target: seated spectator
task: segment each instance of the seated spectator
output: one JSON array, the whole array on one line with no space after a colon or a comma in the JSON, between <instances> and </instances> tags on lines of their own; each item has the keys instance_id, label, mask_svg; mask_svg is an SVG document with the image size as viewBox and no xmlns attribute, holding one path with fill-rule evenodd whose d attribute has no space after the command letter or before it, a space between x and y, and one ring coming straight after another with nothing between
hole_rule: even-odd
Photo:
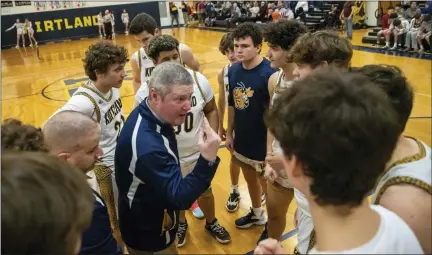
<instances>
[{"instance_id":1,"label":"seated spectator","mask_svg":"<svg viewBox=\"0 0 432 255\"><path fill-rule=\"evenodd\" d=\"M296 19L304 23L305 25L306 23L306 14L303 8L301 7L300 7L296 10L295 17Z\"/></svg>"},{"instance_id":2,"label":"seated spectator","mask_svg":"<svg viewBox=\"0 0 432 255\"><path fill-rule=\"evenodd\" d=\"M405 16L405 11L400 4L396 4L395 7L395 11L397 14L399 19L400 18L401 18Z\"/></svg>"},{"instance_id":3,"label":"seated spectator","mask_svg":"<svg viewBox=\"0 0 432 255\"><path fill-rule=\"evenodd\" d=\"M408 32L407 31L405 46L406 44L406 51L410 51L415 50L413 51L418 51L419 46L418 48L417 35L418 31L422 23L421 13L419 12L417 12L414 16L414 17L411 21L410 28Z\"/></svg>"},{"instance_id":4,"label":"seated spectator","mask_svg":"<svg viewBox=\"0 0 432 255\"><path fill-rule=\"evenodd\" d=\"M389 17L388 22L384 22L387 20L383 20L383 29L378 32L377 35L377 42L374 46L380 47L379 46L380 40L382 36L384 36L386 41L386 45L385 48L388 48L390 43L390 35L392 27L393 20L397 18L398 16L396 12L395 14L393 7L389 7L388 10Z\"/></svg>"},{"instance_id":5,"label":"seated spectator","mask_svg":"<svg viewBox=\"0 0 432 255\"><path fill-rule=\"evenodd\" d=\"M258 2L255 2L253 6L254 7L249 8L249 12L251 13L251 18L256 18L258 14L260 9L259 6Z\"/></svg>"},{"instance_id":6,"label":"seated spectator","mask_svg":"<svg viewBox=\"0 0 432 255\"><path fill-rule=\"evenodd\" d=\"M430 50L431 46L430 41L431 34L432 22L431 15L429 14L425 14L423 17L423 21L417 33L417 41L420 46L419 54L420 53L424 52L423 40L425 40L425 42L429 48Z\"/></svg>"},{"instance_id":7,"label":"seated spectator","mask_svg":"<svg viewBox=\"0 0 432 255\"><path fill-rule=\"evenodd\" d=\"M405 37L408 30L409 32L409 23L406 19L402 18L396 18L398 19L394 19L392 24L394 28L390 27L391 33L393 36L394 42L393 47L389 49L391 50L395 50L399 47L404 47L405 41Z\"/></svg>"},{"instance_id":8,"label":"seated spectator","mask_svg":"<svg viewBox=\"0 0 432 255\"><path fill-rule=\"evenodd\" d=\"M420 14L421 10L417 7L417 3L414 1L410 3L410 7L405 10L405 18L409 20L412 20L417 12L419 12Z\"/></svg>"}]
</instances>

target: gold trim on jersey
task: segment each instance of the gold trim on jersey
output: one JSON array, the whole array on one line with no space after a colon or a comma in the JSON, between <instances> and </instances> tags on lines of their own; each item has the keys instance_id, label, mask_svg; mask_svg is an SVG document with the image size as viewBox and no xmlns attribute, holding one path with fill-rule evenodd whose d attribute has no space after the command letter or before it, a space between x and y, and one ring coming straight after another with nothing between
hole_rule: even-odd
<instances>
[{"instance_id":1,"label":"gold trim on jersey","mask_svg":"<svg viewBox=\"0 0 432 255\"><path fill-rule=\"evenodd\" d=\"M414 186L423 190L432 195L432 186L426 183L421 180L411 177L407 176L397 176L392 178L391 178L385 182L385 184L379 189L378 193L374 202L375 205L378 205L381 198L384 193L388 187L395 185L405 184ZM406 157L396 161L390 165L378 179L375 189L378 188L379 180L389 171L396 166L402 164L418 161L426 156L426 150L423 144L418 140L414 138L408 137L414 140L417 144L419 148L419 152L417 154Z\"/></svg>"},{"instance_id":2,"label":"gold trim on jersey","mask_svg":"<svg viewBox=\"0 0 432 255\"><path fill-rule=\"evenodd\" d=\"M87 89L95 93L105 101L107 102L111 101L111 100L113 96L113 92L111 88L110 90L110 94L108 98L105 98L102 94L102 93L95 89L86 85L83 85L82 87Z\"/></svg>"},{"instance_id":3,"label":"gold trim on jersey","mask_svg":"<svg viewBox=\"0 0 432 255\"><path fill-rule=\"evenodd\" d=\"M306 253L307 254L312 250L316 243L316 236L315 231L313 228L310 234L310 237L308 247ZM294 250L294 255L302 255L300 251L299 251L297 247L295 247Z\"/></svg>"},{"instance_id":4,"label":"gold trim on jersey","mask_svg":"<svg viewBox=\"0 0 432 255\"><path fill-rule=\"evenodd\" d=\"M73 95L81 95L86 97L91 101L94 106L94 113L96 113L97 121L99 123L101 119L101 114L100 109L95 99L88 94L89 93L83 92L77 92L77 93ZM93 114L92 115L93 117Z\"/></svg>"},{"instance_id":5,"label":"gold trim on jersey","mask_svg":"<svg viewBox=\"0 0 432 255\"><path fill-rule=\"evenodd\" d=\"M115 202L112 179L112 171L110 168L103 165L96 165L93 170L95 174L97 182L99 186L100 192L101 197L102 197L106 204L109 217L110 221L111 227L116 234L119 234L119 227Z\"/></svg>"},{"instance_id":6,"label":"gold trim on jersey","mask_svg":"<svg viewBox=\"0 0 432 255\"><path fill-rule=\"evenodd\" d=\"M203 97L205 104L207 103L207 100L203 91L198 81L198 79L196 71L193 71L193 73L194 79L200 92L202 97Z\"/></svg>"}]
</instances>

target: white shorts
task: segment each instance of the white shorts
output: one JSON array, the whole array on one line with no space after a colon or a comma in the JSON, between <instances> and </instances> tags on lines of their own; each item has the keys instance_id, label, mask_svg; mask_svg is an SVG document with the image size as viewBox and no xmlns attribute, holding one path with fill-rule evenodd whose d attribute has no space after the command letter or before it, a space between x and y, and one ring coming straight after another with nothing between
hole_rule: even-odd
<instances>
[{"instance_id":1,"label":"white shorts","mask_svg":"<svg viewBox=\"0 0 432 255\"><path fill-rule=\"evenodd\" d=\"M22 30L24 29L17 29L17 33L18 35L22 35L24 31Z\"/></svg>"},{"instance_id":2,"label":"white shorts","mask_svg":"<svg viewBox=\"0 0 432 255\"><path fill-rule=\"evenodd\" d=\"M181 169L183 178L187 176L188 174L192 172L197 162L198 161L192 161L194 162L189 162L185 163L187 162L181 164Z\"/></svg>"},{"instance_id":3,"label":"white shorts","mask_svg":"<svg viewBox=\"0 0 432 255\"><path fill-rule=\"evenodd\" d=\"M264 168L265 162L263 161L259 161L251 159L248 158L235 151L234 151L232 155L239 161L244 164L248 165L254 168L257 172L259 174L262 176L264 175Z\"/></svg>"},{"instance_id":4,"label":"white shorts","mask_svg":"<svg viewBox=\"0 0 432 255\"><path fill-rule=\"evenodd\" d=\"M315 238L311 238L311 234L314 228L312 217L303 212L303 210L299 209L297 209L296 215L295 215L297 223L297 228L298 232L297 237L298 242L296 248L300 253L301 254L307 254L308 250L312 248L310 245L314 246L315 244Z\"/></svg>"},{"instance_id":5,"label":"white shorts","mask_svg":"<svg viewBox=\"0 0 432 255\"><path fill-rule=\"evenodd\" d=\"M286 173L285 169L284 169L277 171L279 176L278 177L275 181L283 187L288 189L292 189L293 187L289 181Z\"/></svg>"}]
</instances>

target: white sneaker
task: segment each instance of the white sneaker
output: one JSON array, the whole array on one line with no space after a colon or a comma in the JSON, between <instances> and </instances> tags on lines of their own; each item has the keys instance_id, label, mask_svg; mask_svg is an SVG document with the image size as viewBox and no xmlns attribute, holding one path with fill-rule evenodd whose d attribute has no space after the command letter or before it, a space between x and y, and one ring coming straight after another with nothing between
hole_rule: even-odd
<instances>
[{"instance_id":1,"label":"white sneaker","mask_svg":"<svg viewBox=\"0 0 432 255\"><path fill-rule=\"evenodd\" d=\"M33 44L28 45L31 47L33 47Z\"/></svg>"},{"instance_id":2,"label":"white sneaker","mask_svg":"<svg viewBox=\"0 0 432 255\"><path fill-rule=\"evenodd\" d=\"M16 47L17 49L20 48L19 45L16 45L15 49Z\"/></svg>"}]
</instances>

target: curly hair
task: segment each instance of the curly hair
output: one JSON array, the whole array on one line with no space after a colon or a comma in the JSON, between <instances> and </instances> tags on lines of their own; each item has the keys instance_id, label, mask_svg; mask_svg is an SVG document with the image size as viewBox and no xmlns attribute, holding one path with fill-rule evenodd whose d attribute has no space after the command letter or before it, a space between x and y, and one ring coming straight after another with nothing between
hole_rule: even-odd
<instances>
[{"instance_id":1,"label":"curly hair","mask_svg":"<svg viewBox=\"0 0 432 255\"><path fill-rule=\"evenodd\" d=\"M139 13L139 14L135 16L133 20L130 22L129 29L129 34L133 35L137 35L145 31L150 34L154 35L155 31L157 27L157 23L155 19L150 15L146 13Z\"/></svg>"},{"instance_id":2,"label":"curly hair","mask_svg":"<svg viewBox=\"0 0 432 255\"><path fill-rule=\"evenodd\" d=\"M166 51L170 51L176 49L178 49L179 45L179 41L177 39L172 36L168 35L158 35L160 36L153 37L149 43L147 49L146 49L148 57L155 61L159 58L160 52Z\"/></svg>"},{"instance_id":3,"label":"curly hair","mask_svg":"<svg viewBox=\"0 0 432 255\"><path fill-rule=\"evenodd\" d=\"M42 130L31 125L23 124L20 120L14 119L5 119L1 127L1 148L6 150L27 151L40 151L47 152L44 142Z\"/></svg>"},{"instance_id":4,"label":"curly hair","mask_svg":"<svg viewBox=\"0 0 432 255\"><path fill-rule=\"evenodd\" d=\"M86 74L91 80L96 81L97 79L96 72L105 73L107 72L110 65L115 64L121 64L125 63L130 60L128 58L128 53L127 49L122 46L116 45L109 42L100 42L90 46L85 53L85 56L83 60L85 72Z\"/></svg>"},{"instance_id":5,"label":"curly hair","mask_svg":"<svg viewBox=\"0 0 432 255\"><path fill-rule=\"evenodd\" d=\"M224 34L220 41L219 46L219 50L224 56L225 54L225 52L229 50L233 51L234 49L233 38L232 33L228 32Z\"/></svg>"},{"instance_id":6,"label":"curly hair","mask_svg":"<svg viewBox=\"0 0 432 255\"><path fill-rule=\"evenodd\" d=\"M360 73L368 77L370 81L371 81L386 92L395 110L399 117L400 133L404 131L413 107L413 89L399 67L388 65L366 65L362 67L352 68L352 72Z\"/></svg>"},{"instance_id":7,"label":"curly hair","mask_svg":"<svg viewBox=\"0 0 432 255\"><path fill-rule=\"evenodd\" d=\"M258 45L262 44L263 38L263 33L261 28L255 23L249 22L245 22L236 27L232 32L233 39L243 39L250 36L255 47Z\"/></svg>"},{"instance_id":8,"label":"curly hair","mask_svg":"<svg viewBox=\"0 0 432 255\"><path fill-rule=\"evenodd\" d=\"M342 68L349 68L353 52L351 43L347 38L341 37L337 34L335 32L322 30L324 31L318 31L313 33L309 32L299 37L291 49L287 57L287 62L293 62L299 64L306 64L310 65L314 68L316 67L325 61L330 65Z\"/></svg>"},{"instance_id":9,"label":"curly hair","mask_svg":"<svg viewBox=\"0 0 432 255\"><path fill-rule=\"evenodd\" d=\"M397 115L384 91L360 74L345 72L332 67L318 70L303 79L296 81L290 89L283 92L274 105L269 114L268 126L275 137L280 143L286 158L291 159L294 155L297 161L301 163L303 170L303 174L311 179L309 189L317 204L321 206L327 205L356 207L362 203L374 186L377 180L391 156L400 134Z\"/></svg>"},{"instance_id":10,"label":"curly hair","mask_svg":"<svg viewBox=\"0 0 432 255\"><path fill-rule=\"evenodd\" d=\"M307 28L302 23L295 20L282 20L276 23L269 23L264 30L264 39L271 45L275 46L279 46L286 51L290 49L297 39L299 37L307 32Z\"/></svg>"}]
</instances>

